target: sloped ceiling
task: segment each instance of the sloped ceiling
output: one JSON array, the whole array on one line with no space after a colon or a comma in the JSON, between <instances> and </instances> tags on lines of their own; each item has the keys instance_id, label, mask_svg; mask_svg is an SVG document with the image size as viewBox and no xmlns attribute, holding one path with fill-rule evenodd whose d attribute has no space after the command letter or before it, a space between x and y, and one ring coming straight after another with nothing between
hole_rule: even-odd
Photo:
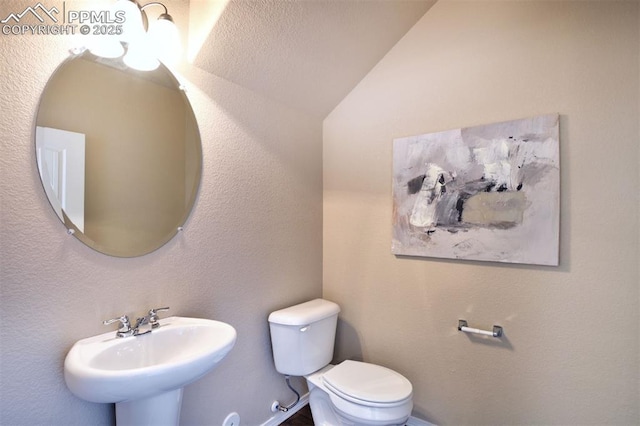
<instances>
[{"instance_id":1,"label":"sloped ceiling","mask_svg":"<svg viewBox=\"0 0 640 426\"><path fill-rule=\"evenodd\" d=\"M211 30L200 39L202 44L192 60L195 66L296 109L324 118L427 11L436 2L429 0L235 0L217 3L214 11L209 2L208 10L198 10L198 3L202 9L205 3L191 0L190 31L202 31L203 14L216 14L217 21L211 23Z\"/></svg>"}]
</instances>

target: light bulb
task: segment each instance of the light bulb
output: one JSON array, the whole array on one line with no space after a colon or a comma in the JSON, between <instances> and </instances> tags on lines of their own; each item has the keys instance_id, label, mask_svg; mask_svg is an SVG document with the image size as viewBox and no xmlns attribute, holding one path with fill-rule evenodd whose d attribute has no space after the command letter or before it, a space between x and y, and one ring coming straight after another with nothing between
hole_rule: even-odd
<instances>
[{"instance_id":1,"label":"light bulb","mask_svg":"<svg viewBox=\"0 0 640 426\"><path fill-rule=\"evenodd\" d=\"M129 44L145 34L145 32L141 12L137 4L130 0L117 0L114 6L114 11L123 11L125 16L124 21L122 24L122 33L120 36L120 40Z\"/></svg>"},{"instance_id":2,"label":"light bulb","mask_svg":"<svg viewBox=\"0 0 640 426\"><path fill-rule=\"evenodd\" d=\"M101 36L95 36L91 41L88 47L92 54L104 58L118 58L124 54L124 49L122 45L116 38L106 35Z\"/></svg>"},{"instance_id":3,"label":"light bulb","mask_svg":"<svg viewBox=\"0 0 640 426\"><path fill-rule=\"evenodd\" d=\"M129 43L126 56L125 54L123 61L128 67L142 71L151 71L157 68L161 62L156 58L155 53L149 46L149 42L146 37L139 37L138 39Z\"/></svg>"},{"instance_id":4,"label":"light bulb","mask_svg":"<svg viewBox=\"0 0 640 426\"><path fill-rule=\"evenodd\" d=\"M174 63L178 61L182 52L179 31L168 14L162 14L158 19L150 24L148 35L153 48L157 57L166 63Z\"/></svg>"}]
</instances>

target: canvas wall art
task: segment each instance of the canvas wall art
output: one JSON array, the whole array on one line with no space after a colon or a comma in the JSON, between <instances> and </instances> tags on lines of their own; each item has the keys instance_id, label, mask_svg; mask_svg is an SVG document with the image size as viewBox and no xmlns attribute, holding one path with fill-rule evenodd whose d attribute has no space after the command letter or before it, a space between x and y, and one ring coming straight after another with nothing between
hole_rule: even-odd
<instances>
[{"instance_id":1,"label":"canvas wall art","mask_svg":"<svg viewBox=\"0 0 640 426\"><path fill-rule=\"evenodd\" d=\"M549 265L559 265L559 114L550 114L524 119L395 139L393 143L393 230L392 253L399 255Z\"/></svg>"}]
</instances>

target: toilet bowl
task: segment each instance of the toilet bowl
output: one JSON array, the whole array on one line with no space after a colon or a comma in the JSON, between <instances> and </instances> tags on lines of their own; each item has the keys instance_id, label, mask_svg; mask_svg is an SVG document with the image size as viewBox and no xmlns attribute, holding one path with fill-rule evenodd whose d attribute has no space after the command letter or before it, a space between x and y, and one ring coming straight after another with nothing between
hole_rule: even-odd
<instances>
[{"instance_id":1,"label":"toilet bowl","mask_svg":"<svg viewBox=\"0 0 640 426\"><path fill-rule=\"evenodd\" d=\"M276 369L284 375L305 376L309 389L309 402L315 426L391 426L402 425L409 418L413 406L412 399L412 384L400 374L388 368L373 364L348 360L336 365L329 364L333 355L337 317L340 310L337 304L323 299L316 299L311 301L273 312L269 317L273 353Z\"/></svg>"},{"instance_id":2,"label":"toilet bowl","mask_svg":"<svg viewBox=\"0 0 640 426\"><path fill-rule=\"evenodd\" d=\"M383 426L404 424L410 415L412 408L412 387L408 380L394 371L374 364L352 361L345 361L336 366L330 365L316 372L306 376L310 392L310 402L315 425L347 425L351 426L378 425ZM317 406L314 412L313 405Z\"/></svg>"}]
</instances>

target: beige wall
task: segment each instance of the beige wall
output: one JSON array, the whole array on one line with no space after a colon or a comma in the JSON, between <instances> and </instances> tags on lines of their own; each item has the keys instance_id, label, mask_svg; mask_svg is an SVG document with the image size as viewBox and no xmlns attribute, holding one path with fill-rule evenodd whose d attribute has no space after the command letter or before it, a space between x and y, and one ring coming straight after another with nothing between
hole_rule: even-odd
<instances>
[{"instance_id":1,"label":"beige wall","mask_svg":"<svg viewBox=\"0 0 640 426\"><path fill-rule=\"evenodd\" d=\"M238 331L237 345L218 369L185 390L181 422L185 425L220 425L228 413L237 410L244 425L258 425L271 417L270 406L274 399L289 401L292 394L272 365L267 319L270 311L321 295L322 223L321 196L321 121L265 99L248 90L185 65L183 75L201 132L204 161L202 183L194 209L182 233L160 249L146 256L123 260L96 253L69 235L49 205L39 179L35 161L34 130L38 101L49 77L76 43L71 36L0 36L0 121L2 154L0 158L0 265L0 425L106 425L114 423L112 407L85 402L69 393L63 381L63 359L75 340L114 329L102 325L102 320L122 314L137 315L152 307L171 306L170 314L211 318L231 323ZM184 30L188 17L188 2L172 2L168 5L177 24ZM1 17L33 5L31 1L0 1ZM67 2L67 8L83 9L89 2Z\"/></svg>"},{"instance_id":2,"label":"beige wall","mask_svg":"<svg viewBox=\"0 0 640 426\"><path fill-rule=\"evenodd\" d=\"M416 416L438 424L639 424L639 372L639 179L639 17L638 2L475 2L442 1L436 4L324 121L324 222L323 295L342 305L337 358L354 357L390 366L406 375L414 384ZM561 251L559 268L464 261L394 257L391 253L392 177L392 142L394 138L557 112L561 114ZM500 340L474 338L456 331L459 317L480 329L502 324L506 336Z\"/></svg>"}]
</instances>

